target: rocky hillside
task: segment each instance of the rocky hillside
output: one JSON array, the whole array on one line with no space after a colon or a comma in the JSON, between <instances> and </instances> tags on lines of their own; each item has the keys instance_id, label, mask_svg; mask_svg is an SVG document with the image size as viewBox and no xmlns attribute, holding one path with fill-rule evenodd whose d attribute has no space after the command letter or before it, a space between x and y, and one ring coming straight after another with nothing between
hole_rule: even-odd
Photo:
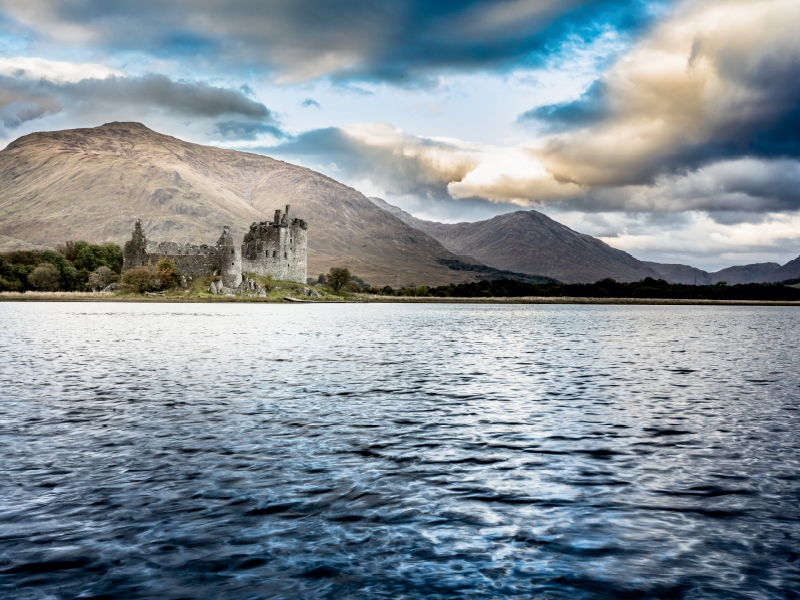
<instances>
[{"instance_id":1,"label":"rocky hillside","mask_svg":"<svg viewBox=\"0 0 800 600\"><path fill-rule=\"evenodd\" d=\"M112 123L95 128L36 133L18 139L0 153L0 251L28 246L51 247L67 239L83 239L95 243L109 241L122 243L129 238L134 220L141 217L148 239L198 243L215 243L223 225L230 225L235 237L240 238L252 222L271 219L275 209L290 203L295 214L309 223L309 274L325 273L332 266L344 265L373 285L438 284L471 280L474 275L449 269L438 261L455 257L436 240L376 206L357 191L316 172L259 155L192 144L153 131L138 123Z\"/></svg>"},{"instance_id":2,"label":"rocky hillside","mask_svg":"<svg viewBox=\"0 0 800 600\"><path fill-rule=\"evenodd\" d=\"M762 277L759 281L767 283L777 283L789 280L795 280L800 279L800 255L798 257Z\"/></svg>"},{"instance_id":3,"label":"rocky hillside","mask_svg":"<svg viewBox=\"0 0 800 600\"><path fill-rule=\"evenodd\" d=\"M414 227L437 239L448 249L457 254L470 256L480 262L495 268L530 274L552 277L566 283L594 282L608 277L621 282L638 281L647 277L659 278L659 274L647 265L623 251L614 248L591 236L576 232L546 216L533 210L519 211L472 223L445 224L421 220L377 198L370 198L379 206Z\"/></svg>"}]
</instances>

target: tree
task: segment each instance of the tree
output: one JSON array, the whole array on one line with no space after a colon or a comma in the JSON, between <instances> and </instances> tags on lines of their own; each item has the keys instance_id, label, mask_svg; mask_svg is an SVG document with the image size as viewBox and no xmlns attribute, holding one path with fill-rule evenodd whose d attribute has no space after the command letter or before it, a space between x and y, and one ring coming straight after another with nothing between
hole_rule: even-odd
<instances>
[{"instance_id":1,"label":"tree","mask_svg":"<svg viewBox=\"0 0 800 600\"><path fill-rule=\"evenodd\" d=\"M333 291L337 293L350 281L351 275L349 270L344 267L331 267L327 276L327 284Z\"/></svg>"},{"instance_id":2,"label":"tree","mask_svg":"<svg viewBox=\"0 0 800 600\"><path fill-rule=\"evenodd\" d=\"M49 263L57 269L60 275L60 288L66 291L70 291L78 289L83 289L83 282L77 269L61 253L51 250L46 250L41 252L41 261L44 263Z\"/></svg>"},{"instance_id":3,"label":"tree","mask_svg":"<svg viewBox=\"0 0 800 600\"><path fill-rule=\"evenodd\" d=\"M43 263L36 267L34 271L28 275L28 282L35 288L42 291L55 291L59 289L60 283L60 275L58 269L53 265L49 263Z\"/></svg>"},{"instance_id":4,"label":"tree","mask_svg":"<svg viewBox=\"0 0 800 600\"><path fill-rule=\"evenodd\" d=\"M67 260L71 262L75 261L77 255L77 251L75 247L75 242L70 240L56 246L56 251L65 256Z\"/></svg>"}]
</instances>

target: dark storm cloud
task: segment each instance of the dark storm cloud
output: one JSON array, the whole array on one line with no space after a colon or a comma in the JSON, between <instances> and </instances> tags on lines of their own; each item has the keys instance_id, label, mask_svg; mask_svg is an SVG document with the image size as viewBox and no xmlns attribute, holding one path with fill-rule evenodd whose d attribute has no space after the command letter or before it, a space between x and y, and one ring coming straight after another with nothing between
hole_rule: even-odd
<instances>
[{"instance_id":1,"label":"dark storm cloud","mask_svg":"<svg viewBox=\"0 0 800 600\"><path fill-rule=\"evenodd\" d=\"M200 59L266 70L294 79L307 79L328 75L337 81L376 80L410 87L429 84L441 70L503 69L522 64L539 64L567 38L590 40L612 28L621 32L638 30L653 19L652 5L670 4L670 0L457 0L438 1L422 0L277 0L266 2L251 0L68 0L59 2L5 0L2 5L8 15L29 27L41 42L85 44L99 51L135 51L161 57L180 56L182 60Z\"/></svg>"},{"instance_id":2,"label":"dark storm cloud","mask_svg":"<svg viewBox=\"0 0 800 600\"><path fill-rule=\"evenodd\" d=\"M522 113L517 119L519 123L536 122L549 131L561 131L594 124L599 122L610 115L609 98L609 93L603 81L596 81L575 101L541 106Z\"/></svg>"},{"instance_id":3,"label":"dark storm cloud","mask_svg":"<svg viewBox=\"0 0 800 600\"><path fill-rule=\"evenodd\" d=\"M0 116L6 128L13 129L25 122L50 114L66 111L71 115L100 114L110 109L116 111L130 111L131 115L138 117L155 111L178 117L217 119L227 116L231 118L218 121L215 126L218 133L227 138L254 139L258 133L269 133L277 137L284 137L270 110L263 104L247 98L240 90L232 90L216 87L200 82L174 81L163 75L152 74L141 77L125 77L113 76L101 79L85 79L75 82L57 82L0 76Z\"/></svg>"},{"instance_id":4,"label":"dark storm cloud","mask_svg":"<svg viewBox=\"0 0 800 600\"><path fill-rule=\"evenodd\" d=\"M326 171L330 175L348 181L367 179L394 195L413 195L430 199L451 200L446 188L449 182L464 176L474 164L468 160L456 159L449 162L448 168L433 168L424 155L434 152L448 152L448 145L399 133L394 141L396 145L375 146L370 144L339 128L332 127L309 131L294 137L276 146L258 149L264 154L297 160L308 166ZM404 146L414 150L410 152L397 151ZM387 132L377 130L379 135Z\"/></svg>"},{"instance_id":5,"label":"dark storm cloud","mask_svg":"<svg viewBox=\"0 0 800 600\"><path fill-rule=\"evenodd\" d=\"M254 119L267 121L271 118L270 112L265 105L247 98L239 91L216 87L200 82L174 81L163 75L154 74L136 78L114 76L103 79L87 79L73 83L60 84L44 82L42 85L51 89L55 95L70 99L75 104L86 104L94 106L105 104L114 105L150 106L157 107L173 114L184 116L215 117L228 114L245 116Z\"/></svg>"},{"instance_id":6,"label":"dark storm cloud","mask_svg":"<svg viewBox=\"0 0 800 600\"><path fill-rule=\"evenodd\" d=\"M224 139L250 140L256 140L260 134L268 134L277 138L285 138L286 134L275 124L253 121L230 119L232 120L222 121L215 123L215 131L221 135Z\"/></svg>"},{"instance_id":7,"label":"dark storm cloud","mask_svg":"<svg viewBox=\"0 0 800 600\"><path fill-rule=\"evenodd\" d=\"M533 122L552 135L548 142L546 163L558 177L592 185L622 185L651 183L660 176L672 173L685 173L719 161L744 157L783 158L800 156L800 47L795 29L787 24L800 15L797 4L789 0L743 1L736 3L685 4L675 17L664 22L607 71L578 100L535 108L519 116L520 123ZM725 19L716 22L720 9L725 9Z\"/></svg>"}]
</instances>

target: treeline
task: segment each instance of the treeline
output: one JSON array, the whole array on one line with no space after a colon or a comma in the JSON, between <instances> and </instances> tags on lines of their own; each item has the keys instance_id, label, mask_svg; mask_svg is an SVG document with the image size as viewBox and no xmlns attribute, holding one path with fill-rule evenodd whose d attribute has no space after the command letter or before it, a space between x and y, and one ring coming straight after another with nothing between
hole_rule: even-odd
<instances>
[{"instance_id":1,"label":"treeline","mask_svg":"<svg viewBox=\"0 0 800 600\"><path fill-rule=\"evenodd\" d=\"M621 283L611 279L606 279L590 284L531 284L511 279L476 282L436 287L428 289L428 295L440 297L557 297L678 299L800 301L800 289L789 287L779 284L739 284L730 286L723 282L712 285L693 285L675 284L659 279L647 278L639 282Z\"/></svg>"},{"instance_id":2,"label":"treeline","mask_svg":"<svg viewBox=\"0 0 800 600\"><path fill-rule=\"evenodd\" d=\"M123 263L123 254L121 248L114 243L93 244L80 240L67 242L58 246L55 250L23 250L0 254L0 291L81 291L102 289L109 285L118 281Z\"/></svg>"}]
</instances>

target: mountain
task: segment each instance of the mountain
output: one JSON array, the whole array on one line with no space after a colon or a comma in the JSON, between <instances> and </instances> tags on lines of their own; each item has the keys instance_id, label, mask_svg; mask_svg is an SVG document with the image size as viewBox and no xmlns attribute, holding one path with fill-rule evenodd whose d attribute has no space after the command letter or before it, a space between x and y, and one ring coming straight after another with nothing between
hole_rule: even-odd
<instances>
[{"instance_id":1,"label":"mountain","mask_svg":"<svg viewBox=\"0 0 800 600\"><path fill-rule=\"evenodd\" d=\"M378 207L357 191L319 173L264 156L194 144L154 132L141 124L116 122L93 128L37 133L19 138L0 152L0 248L7 250L25 246L52 247L67 239L84 239L93 243L112 241L120 244L130 238L134 219L140 218L149 240L214 244L225 224L239 240L253 222L271 219L276 209L290 203L295 214L309 223L309 275L325 272L332 266L345 266L373 285L441 284L475 279L474 274L452 270L439 261L458 259L439 242Z\"/></svg>"},{"instance_id":2,"label":"mountain","mask_svg":"<svg viewBox=\"0 0 800 600\"><path fill-rule=\"evenodd\" d=\"M686 284L709 285L724 281L731 285L751 283L757 282L781 266L777 263L757 263L745 265L728 267L719 271L710 273L700 269L686 265L678 264L667 264L647 262L647 264L657 271L669 282Z\"/></svg>"},{"instance_id":3,"label":"mountain","mask_svg":"<svg viewBox=\"0 0 800 600\"><path fill-rule=\"evenodd\" d=\"M677 283L691 285L695 284L700 285L708 285L712 283L711 275L706 271L686 265L678 264L667 264L651 262L644 262L649 266L659 273L660 277L671 283Z\"/></svg>"},{"instance_id":4,"label":"mountain","mask_svg":"<svg viewBox=\"0 0 800 600\"><path fill-rule=\"evenodd\" d=\"M779 283L784 281L800 279L800 255L798 257L775 270L762 277L759 281L767 283Z\"/></svg>"},{"instance_id":5,"label":"mountain","mask_svg":"<svg viewBox=\"0 0 800 600\"><path fill-rule=\"evenodd\" d=\"M757 263L740 266L732 266L710 274L712 279L712 283L716 283L720 281L725 281L730 285L759 282L759 281L781 267L778 263L767 262L769 263Z\"/></svg>"},{"instance_id":6,"label":"mountain","mask_svg":"<svg viewBox=\"0 0 800 600\"><path fill-rule=\"evenodd\" d=\"M433 237L449 250L460 255L466 255L494 268L554 278L566 283L593 282L606 278L612 278L618 281L638 281L647 277L660 278L659 273L627 253L614 248L595 238L576 232L546 216L533 210L521 211L500 215L488 220L471 223L446 224L421 220L377 198L370 198L376 205L414 227Z\"/></svg>"}]
</instances>

